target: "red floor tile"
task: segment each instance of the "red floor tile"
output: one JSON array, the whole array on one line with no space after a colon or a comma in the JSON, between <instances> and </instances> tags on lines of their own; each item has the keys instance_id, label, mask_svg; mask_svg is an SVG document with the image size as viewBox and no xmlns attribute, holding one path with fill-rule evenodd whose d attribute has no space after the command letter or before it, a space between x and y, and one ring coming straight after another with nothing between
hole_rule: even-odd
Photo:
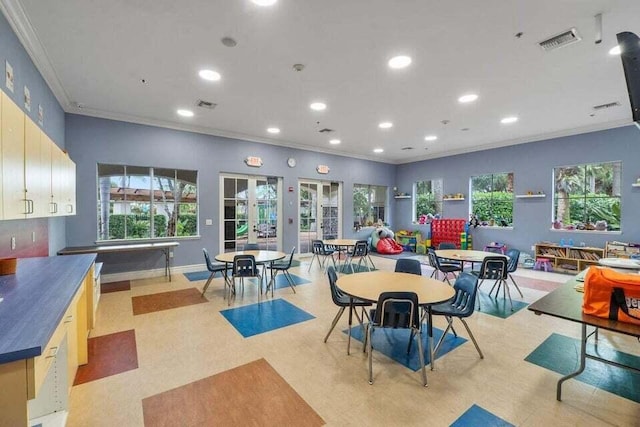
<instances>
[{"instance_id":1,"label":"red floor tile","mask_svg":"<svg viewBox=\"0 0 640 427\"><path fill-rule=\"evenodd\" d=\"M185 289L154 294L132 297L133 314L137 315L150 313L158 311L182 307L208 302L208 300L201 295L201 291L195 288Z\"/></svg>"},{"instance_id":2,"label":"red floor tile","mask_svg":"<svg viewBox=\"0 0 640 427\"><path fill-rule=\"evenodd\" d=\"M106 283L101 283L101 293L107 293L123 291L127 291L131 289L129 280L125 280L127 281L122 281Z\"/></svg>"},{"instance_id":3,"label":"red floor tile","mask_svg":"<svg viewBox=\"0 0 640 427\"><path fill-rule=\"evenodd\" d=\"M112 334L91 338L88 341L88 357L89 363L79 367L78 371L75 378L74 385L78 385L138 368L138 364L135 331L129 330Z\"/></svg>"},{"instance_id":4,"label":"red floor tile","mask_svg":"<svg viewBox=\"0 0 640 427\"><path fill-rule=\"evenodd\" d=\"M244 365L144 399L142 403L145 426L221 426L320 426L325 424L323 420L274 369L264 358Z\"/></svg>"}]
</instances>

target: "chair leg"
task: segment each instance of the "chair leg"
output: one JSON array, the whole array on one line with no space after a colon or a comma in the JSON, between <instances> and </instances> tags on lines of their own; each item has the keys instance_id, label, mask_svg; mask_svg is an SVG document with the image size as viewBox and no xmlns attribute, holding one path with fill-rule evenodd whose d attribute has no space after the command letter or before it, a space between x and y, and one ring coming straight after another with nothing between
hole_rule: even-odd
<instances>
[{"instance_id":1,"label":"chair leg","mask_svg":"<svg viewBox=\"0 0 640 427\"><path fill-rule=\"evenodd\" d=\"M517 290L521 297L522 299L523 297L523 295L520 289L514 279L512 275L509 272L509 277Z\"/></svg>"},{"instance_id":2,"label":"chair leg","mask_svg":"<svg viewBox=\"0 0 640 427\"><path fill-rule=\"evenodd\" d=\"M506 282L506 280L502 279L502 282L504 282L503 286L506 291L507 296L509 300L510 304L511 311L514 311L512 300L510 295L510 291L508 286Z\"/></svg>"},{"instance_id":3,"label":"chair leg","mask_svg":"<svg viewBox=\"0 0 640 427\"><path fill-rule=\"evenodd\" d=\"M424 358L424 354L422 344L422 333L420 328L417 332L418 344L419 358L421 366L422 377L423 383L424 386L427 387L427 381L425 363Z\"/></svg>"},{"instance_id":4,"label":"chair leg","mask_svg":"<svg viewBox=\"0 0 640 427\"><path fill-rule=\"evenodd\" d=\"M289 270L283 270L283 274L284 274L290 286L294 293L296 293L295 286L296 286L295 282L288 271ZM273 288L272 290L272 297L273 295ZM274 288L275 286L275 281L274 283Z\"/></svg>"},{"instance_id":5,"label":"chair leg","mask_svg":"<svg viewBox=\"0 0 640 427\"><path fill-rule=\"evenodd\" d=\"M466 322L463 318L460 318L460 320L463 324L468 333L470 338L471 338L474 345L479 354L481 359L485 359L484 358L483 354L478 345L474 336L471 331Z\"/></svg>"},{"instance_id":6,"label":"chair leg","mask_svg":"<svg viewBox=\"0 0 640 427\"><path fill-rule=\"evenodd\" d=\"M451 318L447 318L448 322L447 326L443 332L443 333L434 348L433 355L434 359L435 358L439 349L445 338L447 333L452 327L453 319ZM430 362L433 363L433 361Z\"/></svg>"},{"instance_id":7,"label":"chair leg","mask_svg":"<svg viewBox=\"0 0 640 427\"><path fill-rule=\"evenodd\" d=\"M372 385L373 383L372 362L372 348L371 339L372 329L373 329L371 324L367 325L367 331L368 351L369 373L369 384Z\"/></svg>"},{"instance_id":8,"label":"chair leg","mask_svg":"<svg viewBox=\"0 0 640 427\"><path fill-rule=\"evenodd\" d=\"M326 343L328 339L345 310L345 307L340 307L337 314L336 315L333 320L330 328L327 334L324 339L325 344Z\"/></svg>"},{"instance_id":9,"label":"chair leg","mask_svg":"<svg viewBox=\"0 0 640 427\"><path fill-rule=\"evenodd\" d=\"M311 261L308 268L308 271L309 273L313 264L314 258L315 260L317 256L318 255L314 253L312 257ZM320 263L319 259L318 258L318 263Z\"/></svg>"},{"instance_id":10,"label":"chair leg","mask_svg":"<svg viewBox=\"0 0 640 427\"><path fill-rule=\"evenodd\" d=\"M211 273L208 279L203 288L203 290L201 296L205 296L204 295L210 284L215 275L215 271Z\"/></svg>"}]
</instances>

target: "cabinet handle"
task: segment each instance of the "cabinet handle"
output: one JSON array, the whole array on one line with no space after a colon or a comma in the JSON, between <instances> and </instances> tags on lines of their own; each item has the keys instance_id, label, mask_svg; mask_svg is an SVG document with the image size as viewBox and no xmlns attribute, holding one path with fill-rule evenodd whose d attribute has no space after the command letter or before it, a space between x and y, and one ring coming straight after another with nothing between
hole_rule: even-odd
<instances>
[{"instance_id":1,"label":"cabinet handle","mask_svg":"<svg viewBox=\"0 0 640 427\"><path fill-rule=\"evenodd\" d=\"M52 347L50 350L49 355L46 356L46 358L51 358L56 357L59 349L59 347L55 346L57 347Z\"/></svg>"},{"instance_id":2,"label":"cabinet handle","mask_svg":"<svg viewBox=\"0 0 640 427\"><path fill-rule=\"evenodd\" d=\"M66 317L64 323L71 323L73 320L73 315L70 315Z\"/></svg>"},{"instance_id":3,"label":"cabinet handle","mask_svg":"<svg viewBox=\"0 0 640 427\"><path fill-rule=\"evenodd\" d=\"M28 200L29 212L27 213L32 214L34 213L34 201L31 199L26 199Z\"/></svg>"},{"instance_id":4,"label":"cabinet handle","mask_svg":"<svg viewBox=\"0 0 640 427\"><path fill-rule=\"evenodd\" d=\"M68 204L68 208L67 209L68 213L73 213L73 204Z\"/></svg>"},{"instance_id":5,"label":"cabinet handle","mask_svg":"<svg viewBox=\"0 0 640 427\"><path fill-rule=\"evenodd\" d=\"M21 199L21 201L25 202L24 209L25 207L25 212L21 213L25 215L26 215L30 213L29 204L29 199Z\"/></svg>"},{"instance_id":6,"label":"cabinet handle","mask_svg":"<svg viewBox=\"0 0 640 427\"><path fill-rule=\"evenodd\" d=\"M50 207L49 212L50 214L54 214L56 212L55 208L55 204L54 202L50 202L49 205Z\"/></svg>"}]
</instances>

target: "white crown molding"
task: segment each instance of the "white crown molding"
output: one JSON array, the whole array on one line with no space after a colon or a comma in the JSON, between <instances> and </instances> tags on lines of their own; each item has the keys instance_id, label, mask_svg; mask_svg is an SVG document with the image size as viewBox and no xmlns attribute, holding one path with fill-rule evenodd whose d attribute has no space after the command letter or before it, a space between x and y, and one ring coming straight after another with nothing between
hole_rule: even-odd
<instances>
[{"instance_id":1,"label":"white crown molding","mask_svg":"<svg viewBox=\"0 0 640 427\"><path fill-rule=\"evenodd\" d=\"M70 105L71 101L55 71L47 54L25 12L20 0L0 0L0 9L7 19L10 25L43 78L50 88L63 109L66 111Z\"/></svg>"},{"instance_id":2,"label":"white crown molding","mask_svg":"<svg viewBox=\"0 0 640 427\"><path fill-rule=\"evenodd\" d=\"M582 127L563 130L535 135L522 138L508 140L477 146L447 151L405 160L397 161L396 164L406 164L420 161L429 160L457 155L503 147L523 144L533 142L538 142L550 139L570 136L629 126L635 123L630 119L622 119L615 121L593 125Z\"/></svg>"},{"instance_id":3,"label":"white crown molding","mask_svg":"<svg viewBox=\"0 0 640 427\"><path fill-rule=\"evenodd\" d=\"M266 138L257 137L252 135L199 126L188 126L173 122L102 110L85 107L80 108L75 105L71 105L65 111L68 113L92 117L157 127L222 137L272 145L282 147L322 153L383 163L396 164L394 160L387 159L387 160L371 156L366 156L306 145L290 141L274 140Z\"/></svg>"}]
</instances>

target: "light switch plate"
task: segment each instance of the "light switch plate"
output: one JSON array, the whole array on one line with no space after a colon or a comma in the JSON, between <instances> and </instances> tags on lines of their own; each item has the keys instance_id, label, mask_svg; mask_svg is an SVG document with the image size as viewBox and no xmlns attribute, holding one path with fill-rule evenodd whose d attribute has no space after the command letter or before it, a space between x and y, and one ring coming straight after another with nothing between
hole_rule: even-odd
<instances>
[{"instance_id":1,"label":"light switch plate","mask_svg":"<svg viewBox=\"0 0 640 427\"><path fill-rule=\"evenodd\" d=\"M205 225L209 226L213 225L213 223L212 219L205 219Z\"/></svg>"}]
</instances>

